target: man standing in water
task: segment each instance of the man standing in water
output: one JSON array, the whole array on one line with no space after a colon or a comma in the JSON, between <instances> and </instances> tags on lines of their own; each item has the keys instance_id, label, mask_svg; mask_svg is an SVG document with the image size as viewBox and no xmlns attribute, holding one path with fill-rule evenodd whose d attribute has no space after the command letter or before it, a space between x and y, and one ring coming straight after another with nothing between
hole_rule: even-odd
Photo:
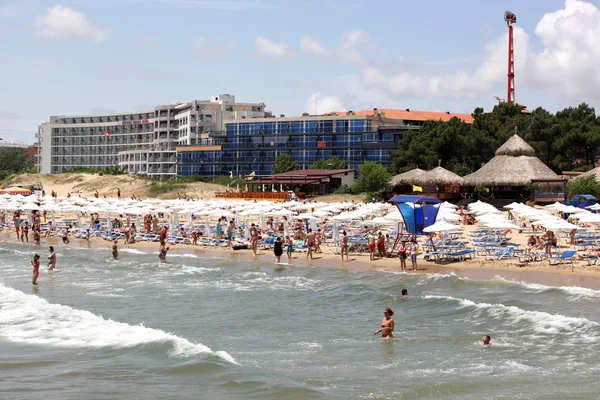
<instances>
[{"instance_id":1,"label":"man standing in water","mask_svg":"<svg viewBox=\"0 0 600 400\"><path fill-rule=\"evenodd\" d=\"M49 246L48 253L48 268L46 268L50 271L53 271L56 265L56 255L53 246Z\"/></svg>"},{"instance_id":2,"label":"man standing in water","mask_svg":"<svg viewBox=\"0 0 600 400\"><path fill-rule=\"evenodd\" d=\"M112 253L114 260L117 260L118 258L118 241L116 240L114 240L112 247Z\"/></svg>"},{"instance_id":3,"label":"man standing in water","mask_svg":"<svg viewBox=\"0 0 600 400\"><path fill-rule=\"evenodd\" d=\"M39 262L40 256L37 254L35 254L32 261L33 272L32 279L32 283L33 285L37 285L37 280L39 276L39 268L40 264Z\"/></svg>"}]
</instances>

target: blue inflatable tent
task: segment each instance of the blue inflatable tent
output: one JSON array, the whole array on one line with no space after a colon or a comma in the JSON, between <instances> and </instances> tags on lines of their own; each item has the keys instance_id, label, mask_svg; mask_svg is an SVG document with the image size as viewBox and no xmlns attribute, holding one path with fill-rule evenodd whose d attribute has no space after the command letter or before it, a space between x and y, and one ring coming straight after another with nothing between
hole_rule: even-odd
<instances>
[{"instance_id":1,"label":"blue inflatable tent","mask_svg":"<svg viewBox=\"0 0 600 400\"><path fill-rule=\"evenodd\" d=\"M391 198L389 202L395 204L403 217L407 232L411 234L422 234L424 228L434 224L439 208L440 200L436 198L428 196L408 195L398 195Z\"/></svg>"}]
</instances>

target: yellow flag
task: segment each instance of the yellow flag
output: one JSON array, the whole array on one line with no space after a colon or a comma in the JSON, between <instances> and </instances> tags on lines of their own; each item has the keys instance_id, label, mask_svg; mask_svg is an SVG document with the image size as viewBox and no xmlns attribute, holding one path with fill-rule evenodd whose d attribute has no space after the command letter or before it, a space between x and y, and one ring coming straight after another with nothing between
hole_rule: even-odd
<instances>
[{"instance_id":1,"label":"yellow flag","mask_svg":"<svg viewBox=\"0 0 600 400\"><path fill-rule=\"evenodd\" d=\"M422 187L414 185L412 187L413 192L421 192L423 191Z\"/></svg>"}]
</instances>

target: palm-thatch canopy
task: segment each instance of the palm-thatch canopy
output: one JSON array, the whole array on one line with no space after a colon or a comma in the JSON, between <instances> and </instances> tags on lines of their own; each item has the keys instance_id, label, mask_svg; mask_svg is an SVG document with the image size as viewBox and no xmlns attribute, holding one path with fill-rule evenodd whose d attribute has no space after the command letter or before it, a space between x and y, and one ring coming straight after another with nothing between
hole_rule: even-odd
<instances>
[{"instance_id":1,"label":"palm-thatch canopy","mask_svg":"<svg viewBox=\"0 0 600 400\"><path fill-rule=\"evenodd\" d=\"M425 171L417 167L417 168L408 171L400 174L396 175L390 179L390 186L405 185L412 185L417 183L416 178L421 175L427 171Z\"/></svg>"},{"instance_id":2,"label":"palm-thatch canopy","mask_svg":"<svg viewBox=\"0 0 600 400\"><path fill-rule=\"evenodd\" d=\"M416 180L419 185L426 186L442 186L456 184L460 185L464 184L464 179L458 175L440 166L437 167L418 176Z\"/></svg>"},{"instance_id":3,"label":"palm-thatch canopy","mask_svg":"<svg viewBox=\"0 0 600 400\"><path fill-rule=\"evenodd\" d=\"M464 177L465 185L470 186L484 186L488 187L501 186L527 186L531 184L532 180L555 179L561 178L535 156L535 150L519 136L515 134L510 139L497 149L495 157L475 172Z\"/></svg>"}]
</instances>

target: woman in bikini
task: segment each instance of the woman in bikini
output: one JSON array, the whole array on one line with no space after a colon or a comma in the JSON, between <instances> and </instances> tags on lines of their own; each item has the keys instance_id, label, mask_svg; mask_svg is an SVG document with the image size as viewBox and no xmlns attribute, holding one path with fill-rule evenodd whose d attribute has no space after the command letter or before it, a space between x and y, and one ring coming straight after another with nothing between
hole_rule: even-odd
<instances>
[{"instance_id":1,"label":"woman in bikini","mask_svg":"<svg viewBox=\"0 0 600 400\"><path fill-rule=\"evenodd\" d=\"M250 229L251 239L251 244L252 250L255 256L257 255L258 236L258 231L255 225L256 224L252 224Z\"/></svg>"},{"instance_id":2,"label":"woman in bikini","mask_svg":"<svg viewBox=\"0 0 600 400\"><path fill-rule=\"evenodd\" d=\"M350 261L349 260L348 241L347 231L346 233L345 229L343 232L341 250L341 258L343 262L344 260L344 253L346 256L346 262Z\"/></svg>"},{"instance_id":3,"label":"woman in bikini","mask_svg":"<svg viewBox=\"0 0 600 400\"><path fill-rule=\"evenodd\" d=\"M49 246L48 255L48 268L46 268L50 271L54 270L54 269L56 265L56 255L53 246Z\"/></svg>"},{"instance_id":4,"label":"woman in bikini","mask_svg":"<svg viewBox=\"0 0 600 400\"><path fill-rule=\"evenodd\" d=\"M374 336L381 332L383 338L393 338L394 322L392 318L394 311L388 306L384 311L384 317L381 323L381 328L374 333Z\"/></svg>"},{"instance_id":5,"label":"woman in bikini","mask_svg":"<svg viewBox=\"0 0 600 400\"><path fill-rule=\"evenodd\" d=\"M406 242L402 241L399 250L398 258L399 256L401 266L401 270L403 271L407 269L406 265L407 253Z\"/></svg>"}]
</instances>

